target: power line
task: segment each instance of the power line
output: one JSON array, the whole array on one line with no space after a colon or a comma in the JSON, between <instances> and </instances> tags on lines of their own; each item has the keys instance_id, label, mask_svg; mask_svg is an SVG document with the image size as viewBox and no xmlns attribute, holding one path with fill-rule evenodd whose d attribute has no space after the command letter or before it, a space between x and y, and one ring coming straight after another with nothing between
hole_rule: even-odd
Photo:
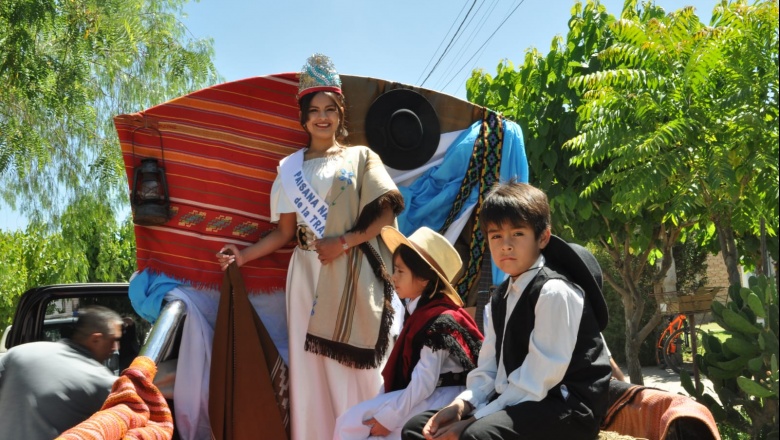
<instances>
[{"instance_id":1,"label":"power line","mask_svg":"<svg viewBox=\"0 0 780 440\"><path fill-rule=\"evenodd\" d=\"M488 11L484 13L477 26L473 28L466 41L455 56L450 62L442 75L438 83L439 87L445 79L450 75L454 68L459 65L464 55L468 48L474 41L476 37L481 31L488 20L495 10L500 0L493 0L493 3L489 6ZM437 90L441 90L441 88L436 88Z\"/></svg>"},{"instance_id":2,"label":"power line","mask_svg":"<svg viewBox=\"0 0 780 440\"><path fill-rule=\"evenodd\" d=\"M484 52L485 48L483 47L482 49L478 50L478 54L477 58L472 65L470 70L473 71L476 66L478 62L479 56L480 58L483 52ZM445 85L445 86L439 89L443 92L444 92L449 85L456 77L457 76L453 76ZM467 77L462 80L459 85L461 87L465 87L465 84L469 78ZM457 91L457 86L456 89Z\"/></svg>"},{"instance_id":3,"label":"power line","mask_svg":"<svg viewBox=\"0 0 780 440\"><path fill-rule=\"evenodd\" d=\"M521 0L518 4L510 13L499 25L495 30L487 39L474 53L466 62L461 69L457 71L450 80L446 83L444 87L445 89L466 66L487 44L506 22L518 9L524 2L526 0Z\"/></svg>"},{"instance_id":4,"label":"power line","mask_svg":"<svg viewBox=\"0 0 780 440\"><path fill-rule=\"evenodd\" d=\"M460 11L455 17L450 27L443 37L439 44L439 45L434 53L431 57L418 78L417 77L416 83L419 83L422 77L430 65L432 63L436 53L437 53L444 43L444 42L457 21L457 19L463 11L468 3L468 0L463 4L463 6Z\"/></svg>"},{"instance_id":5,"label":"power line","mask_svg":"<svg viewBox=\"0 0 780 440\"><path fill-rule=\"evenodd\" d=\"M464 23L468 17L475 4L477 0L474 0L471 6L464 17L455 33L437 61L436 62L426 77L420 85L422 87L428 79L439 64L448 51L453 41L460 31Z\"/></svg>"}]
</instances>

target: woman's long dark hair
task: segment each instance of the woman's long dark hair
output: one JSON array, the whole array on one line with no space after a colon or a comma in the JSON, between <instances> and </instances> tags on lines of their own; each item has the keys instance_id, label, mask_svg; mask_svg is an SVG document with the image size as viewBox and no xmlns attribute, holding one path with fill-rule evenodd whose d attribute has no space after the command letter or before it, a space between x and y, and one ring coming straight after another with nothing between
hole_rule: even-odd
<instances>
[{"instance_id":1,"label":"woman's long dark hair","mask_svg":"<svg viewBox=\"0 0 780 440\"><path fill-rule=\"evenodd\" d=\"M348 132L346 128L345 109L346 105L344 96L335 92L325 91L321 92L309 93L300 98L299 102L300 114L300 122L304 129L308 120L309 116L308 112L313 98L317 93L323 93L334 101L338 109L339 117L339 125L336 132L337 141L344 142L348 136Z\"/></svg>"},{"instance_id":2,"label":"woman's long dark hair","mask_svg":"<svg viewBox=\"0 0 780 440\"><path fill-rule=\"evenodd\" d=\"M437 274L425 260L414 250L405 244L401 244L396 249L393 255L393 259L399 256L415 277L428 281L428 282L421 295L417 308L421 307L428 303L432 300L444 297L443 288L444 290L444 283Z\"/></svg>"}]
</instances>

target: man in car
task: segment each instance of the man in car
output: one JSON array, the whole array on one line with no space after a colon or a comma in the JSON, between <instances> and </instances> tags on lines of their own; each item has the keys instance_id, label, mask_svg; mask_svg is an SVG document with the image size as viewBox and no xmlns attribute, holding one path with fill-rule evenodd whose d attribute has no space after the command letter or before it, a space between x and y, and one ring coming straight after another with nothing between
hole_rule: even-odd
<instances>
[{"instance_id":1,"label":"man in car","mask_svg":"<svg viewBox=\"0 0 780 440\"><path fill-rule=\"evenodd\" d=\"M39 341L16 346L0 358L0 439L49 440L86 419L101 408L116 378L103 364L118 348L124 322L116 312L101 306L81 308L71 339L64 339L57 342Z\"/></svg>"}]
</instances>

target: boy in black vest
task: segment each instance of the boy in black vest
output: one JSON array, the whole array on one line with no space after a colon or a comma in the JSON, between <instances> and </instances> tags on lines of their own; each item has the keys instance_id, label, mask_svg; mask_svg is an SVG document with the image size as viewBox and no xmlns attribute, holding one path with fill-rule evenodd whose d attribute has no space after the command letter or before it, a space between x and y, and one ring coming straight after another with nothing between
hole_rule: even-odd
<instances>
[{"instance_id":1,"label":"boy in black vest","mask_svg":"<svg viewBox=\"0 0 780 440\"><path fill-rule=\"evenodd\" d=\"M418 414L404 426L403 438L407 440L426 439L503 439L595 439L598 434L600 421L607 409L607 394L611 371L610 362L600 333L607 325L608 313L601 289L602 274L595 257L583 247L565 242L550 233L550 211L546 195L534 186L513 182L495 187L485 199L479 218L495 264L510 277L496 289L486 310L485 340L479 354L478 367L468 375L467 389L444 409Z\"/></svg>"}]
</instances>

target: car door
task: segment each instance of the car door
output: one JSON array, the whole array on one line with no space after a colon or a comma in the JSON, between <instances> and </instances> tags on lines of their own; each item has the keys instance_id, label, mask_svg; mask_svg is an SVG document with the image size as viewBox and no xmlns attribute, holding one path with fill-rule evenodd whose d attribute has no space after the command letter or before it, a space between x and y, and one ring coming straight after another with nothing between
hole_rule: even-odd
<instances>
[{"instance_id":1,"label":"car door","mask_svg":"<svg viewBox=\"0 0 780 440\"><path fill-rule=\"evenodd\" d=\"M56 340L69 335L69 330L78 312L79 308L92 305L99 305L107 307L119 313L127 323L119 351L107 366L116 373L128 365L130 360L137 355L151 325L136 314L132 307L128 295L128 283L85 283L81 284L51 285L33 288L23 294L17 307L12 325L7 333L5 344L7 349L17 345L33 341Z\"/></svg>"}]
</instances>

